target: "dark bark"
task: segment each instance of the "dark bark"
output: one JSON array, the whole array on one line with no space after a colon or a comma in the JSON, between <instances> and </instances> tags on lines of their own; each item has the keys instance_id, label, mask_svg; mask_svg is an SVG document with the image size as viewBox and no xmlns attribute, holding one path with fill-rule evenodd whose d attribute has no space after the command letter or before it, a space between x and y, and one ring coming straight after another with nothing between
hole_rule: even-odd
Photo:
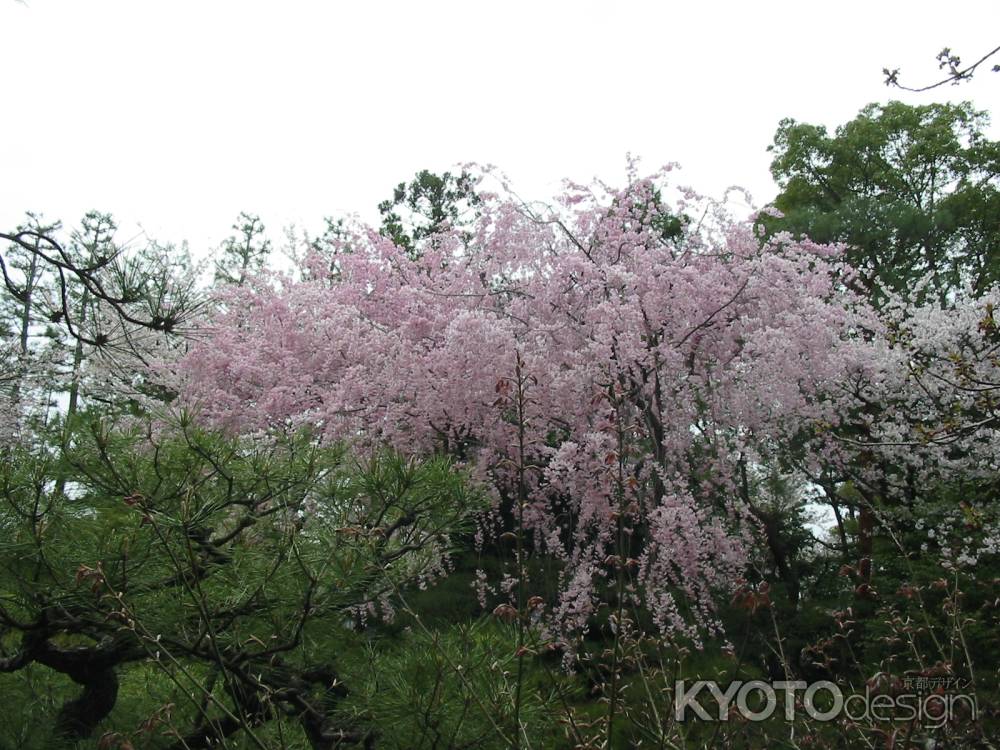
<instances>
[{"instance_id":1,"label":"dark bark","mask_svg":"<svg viewBox=\"0 0 1000 750\"><path fill-rule=\"evenodd\" d=\"M788 598L793 610L797 609L800 596L801 584L797 569L790 557L786 541L781 531L781 510L767 511L754 505L751 498L745 458L741 457L739 463L742 499L754 516L761 524L765 536L765 540L780 580L785 584Z\"/></svg>"},{"instance_id":2,"label":"dark bark","mask_svg":"<svg viewBox=\"0 0 1000 750\"><path fill-rule=\"evenodd\" d=\"M114 708L118 693L119 684L116 672L113 668L105 668L86 674L71 674L72 679L83 686L83 691L79 697L63 704L56 718L55 733L59 736L74 740L89 738L100 722L108 716Z\"/></svg>"},{"instance_id":3,"label":"dark bark","mask_svg":"<svg viewBox=\"0 0 1000 750\"><path fill-rule=\"evenodd\" d=\"M20 649L12 658L0 661L0 671L16 671L34 662L66 675L83 688L79 696L64 703L57 714L54 730L56 735L71 740L87 739L115 707L119 686L116 670L119 664L140 658L142 653L136 644L129 642L129 637L120 635L97 638L95 645L64 648L55 645L48 639L55 633L64 632L57 612L45 608L37 622L26 626Z\"/></svg>"}]
</instances>

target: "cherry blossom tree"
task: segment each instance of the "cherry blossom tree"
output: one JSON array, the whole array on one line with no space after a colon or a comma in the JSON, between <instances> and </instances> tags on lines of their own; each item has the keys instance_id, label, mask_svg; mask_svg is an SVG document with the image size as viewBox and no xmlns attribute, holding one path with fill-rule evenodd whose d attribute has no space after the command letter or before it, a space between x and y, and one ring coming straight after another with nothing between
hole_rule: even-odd
<instances>
[{"instance_id":1,"label":"cherry blossom tree","mask_svg":"<svg viewBox=\"0 0 1000 750\"><path fill-rule=\"evenodd\" d=\"M483 591L524 621L532 599L545 636L567 644L601 607L645 606L663 633L695 640L718 629L714 596L735 586L757 523L737 493L738 469L803 422L836 422L831 400L821 397L836 384L851 346L860 344L866 306L849 291L838 248L779 236L762 243L749 224L731 222L716 206L685 190L667 206L668 169L644 178L631 167L625 188L569 184L553 204L527 204L505 190L495 193L476 188L483 201L471 237L445 229L433 235L414 254L364 226L342 240L350 254L335 246L308 256L306 282L267 276L226 292L209 337L197 344L178 370L186 401L211 421L239 432L317 424L329 440L384 442L413 453L445 452L469 463L493 492L495 513L482 521L481 537L510 548L511 570L502 581L485 581ZM562 563L558 593L542 602L540 583L527 580L525 560L539 552ZM678 233L678 216L703 216Z\"/></svg>"},{"instance_id":2,"label":"cherry blossom tree","mask_svg":"<svg viewBox=\"0 0 1000 750\"><path fill-rule=\"evenodd\" d=\"M879 524L897 529L912 525L921 513L920 507L957 483L964 487L962 505L990 499L1000 468L995 448L1000 428L997 393L1000 383L1000 344L995 313L1000 300L1000 288L993 286L979 296L970 288L957 291L947 303L932 301L916 307L895 296L883 312L881 334L867 342L868 362L846 372L837 399L846 415L836 430L827 425L812 433L805 445L812 466L805 471L815 478L825 475L849 482L861 506L881 514ZM971 536L955 554L975 555ZM954 514L962 514L958 503L952 503ZM987 538L1000 532L999 528L987 531Z\"/></svg>"}]
</instances>

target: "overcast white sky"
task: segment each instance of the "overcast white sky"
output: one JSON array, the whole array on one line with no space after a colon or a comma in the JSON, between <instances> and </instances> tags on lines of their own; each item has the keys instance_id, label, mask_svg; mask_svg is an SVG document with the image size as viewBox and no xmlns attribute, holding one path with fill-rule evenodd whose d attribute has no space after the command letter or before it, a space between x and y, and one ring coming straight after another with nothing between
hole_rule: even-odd
<instances>
[{"instance_id":1,"label":"overcast white sky","mask_svg":"<svg viewBox=\"0 0 1000 750\"><path fill-rule=\"evenodd\" d=\"M713 195L736 183L750 189L761 204L774 196L766 149L782 116L836 127L867 103L895 97L913 103L968 99L1000 118L1000 74L984 72L969 84L920 95L887 90L880 69L901 66L906 81L923 84L936 76L934 56L946 44L970 61L1000 43L1000 3L969 1L953 12L941 2L745 2L439 2L328 2L232 0L0 0L0 227L13 227L29 209L72 224L89 208L112 212L126 228L139 224L157 240L188 240L196 252L219 244L240 210L260 213L275 239L287 223L318 230L324 215L356 212L369 219L394 185L423 167L440 172L464 160L497 164L526 198L551 196L562 177L621 179L627 151L640 156L649 170L671 160L682 163L681 181Z\"/></svg>"}]
</instances>

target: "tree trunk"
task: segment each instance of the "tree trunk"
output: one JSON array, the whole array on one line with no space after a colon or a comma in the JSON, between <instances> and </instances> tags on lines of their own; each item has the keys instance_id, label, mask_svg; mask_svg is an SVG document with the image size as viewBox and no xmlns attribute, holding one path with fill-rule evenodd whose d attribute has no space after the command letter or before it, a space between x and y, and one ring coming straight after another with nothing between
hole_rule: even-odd
<instances>
[{"instance_id":1,"label":"tree trunk","mask_svg":"<svg viewBox=\"0 0 1000 750\"><path fill-rule=\"evenodd\" d=\"M55 734L65 738L75 740L88 738L100 722L110 714L116 703L119 685L117 676L114 668L106 668L83 675L78 673L71 675L72 679L83 686L83 691L79 697L64 704L61 708L56 720Z\"/></svg>"}]
</instances>

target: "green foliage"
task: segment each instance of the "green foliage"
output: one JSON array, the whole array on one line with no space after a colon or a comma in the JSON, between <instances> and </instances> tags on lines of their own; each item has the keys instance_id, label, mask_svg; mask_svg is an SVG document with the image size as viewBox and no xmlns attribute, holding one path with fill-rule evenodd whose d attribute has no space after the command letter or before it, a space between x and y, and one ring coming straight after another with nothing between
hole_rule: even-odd
<instances>
[{"instance_id":1,"label":"green foliage","mask_svg":"<svg viewBox=\"0 0 1000 750\"><path fill-rule=\"evenodd\" d=\"M944 298L948 289L969 282L979 291L1000 279L1000 143L985 138L987 115L967 105L935 104L915 106L894 102L866 106L854 120L839 127L831 137L825 127L783 119L769 150L775 154L770 170L782 190L774 204L785 216L762 220L769 233L788 231L821 242L846 242L850 262L860 270L862 287L878 302L884 298L877 285L906 294L917 280L930 273L933 286L926 292Z\"/></svg>"},{"instance_id":2,"label":"green foliage","mask_svg":"<svg viewBox=\"0 0 1000 750\"><path fill-rule=\"evenodd\" d=\"M359 688L342 704L352 723L370 724L380 747L408 750L511 747L516 683L516 633L513 627L482 621L469 624L457 623L430 631L417 622L392 639L374 638L351 664L351 671L360 675ZM561 733L551 691L545 689L545 678L539 666L528 678L527 701L521 706L520 721L532 747L555 747Z\"/></svg>"},{"instance_id":3,"label":"green foliage","mask_svg":"<svg viewBox=\"0 0 1000 750\"><path fill-rule=\"evenodd\" d=\"M171 704L169 726L191 745L238 733L250 742L280 717L295 717L290 729L320 748L327 733L361 731L335 724L333 709L346 694L338 663L351 639L350 630L389 614L400 592L429 582L443 571L453 541L482 503L445 458L419 461L387 452L352 458L342 448L320 445L307 433L240 439L202 430L183 417L166 424L140 420L117 424L80 418L71 423L66 442L56 450L10 447L0 468L0 668L4 686L27 701L40 683L58 689L35 712L33 726L11 726L11 738L33 736L40 742L90 737L104 718L118 731L133 731L137 720ZM157 701L122 702L126 685L153 678L159 686Z\"/></svg>"},{"instance_id":4,"label":"green foliage","mask_svg":"<svg viewBox=\"0 0 1000 750\"><path fill-rule=\"evenodd\" d=\"M380 203L378 208L382 218L381 233L412 256L419 255L419 243L446 226L459 227L471 220L481 200L476 193L474 179L464 172L456 176L448 172L438 175L423 169L408 183L402 182L397 185L391 198Z\"/></svg>"},{"instance_id":5,"label":"green foliage","mask_svg":"<svg viewBox=\"0 0 1000 750\"><path fill-rule=\"evenodd\" d=\"M258 215L241 212L232 227L235 233L223 242L215 262L215 283L243 286L249 277L259 272L263 269L271 250L271 241L265 237L265 227Z\"/></svg>"}]
</instances>

